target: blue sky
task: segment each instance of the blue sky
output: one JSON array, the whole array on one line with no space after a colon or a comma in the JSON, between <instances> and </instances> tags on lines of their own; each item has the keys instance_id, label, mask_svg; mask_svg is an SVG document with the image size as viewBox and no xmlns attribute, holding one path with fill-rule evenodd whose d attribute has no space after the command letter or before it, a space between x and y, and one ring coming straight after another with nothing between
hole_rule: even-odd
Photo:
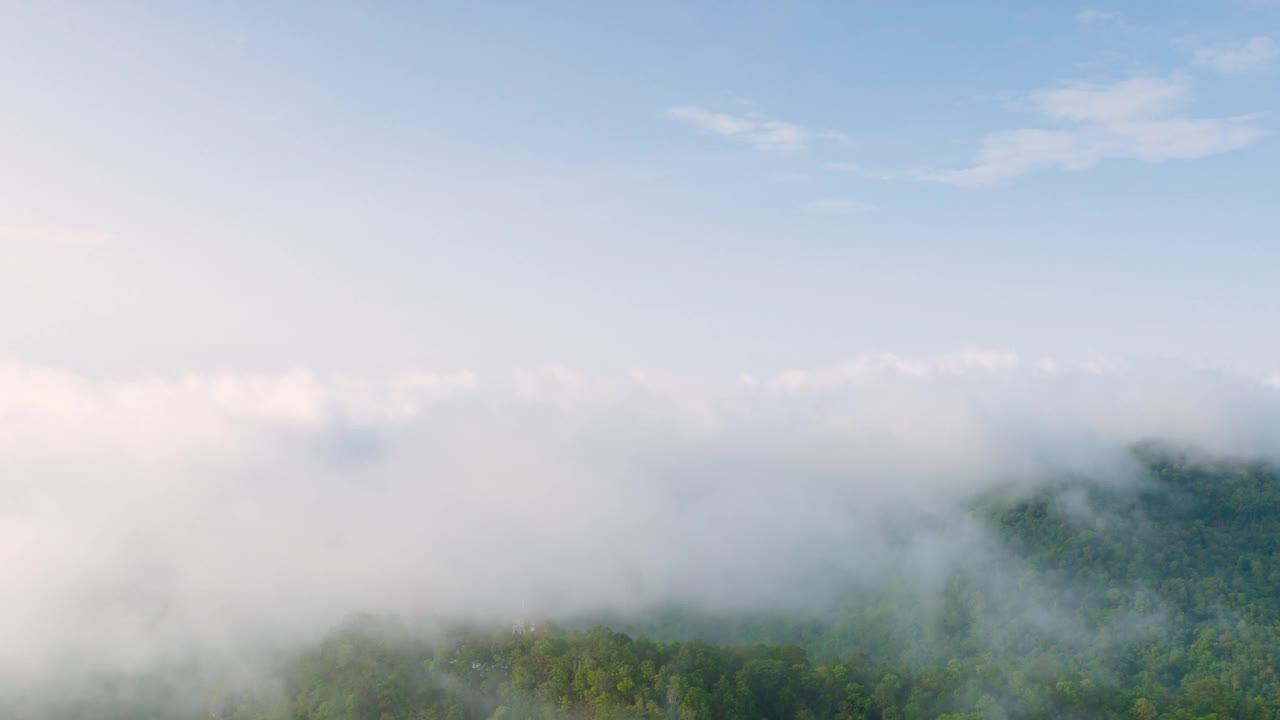
<instances>
[{"instance_id":1,"label":"blue sky","mask_svg":"<svg viewBox=\"0 0 1280 720\"><path fill-rule=\"evenodd\" d=\"M313 369L361 372L535 366L737 371L820 366L867 352L934 353L981 347L1054 358L1113 357L1230 369L1261 377L1280 370L1278 160L1274 132L1280 89L1280 3L1240 1L1125 3L553 4L13 3L0 15L0 361L109 373Z\"/></svg>"}]
</instances>

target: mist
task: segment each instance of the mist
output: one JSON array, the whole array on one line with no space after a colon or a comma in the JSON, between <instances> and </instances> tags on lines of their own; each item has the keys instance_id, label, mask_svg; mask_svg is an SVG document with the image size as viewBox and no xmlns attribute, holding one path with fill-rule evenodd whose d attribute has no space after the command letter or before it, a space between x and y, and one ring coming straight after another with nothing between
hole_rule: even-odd
<instances>
[{"instance_id":1,"label":"mist","mask_svg":"<svg viewBox=\"0 0 1280 720\"><path fill-rule=\"evenodd\" d=\"M1031 362L1009 353L972 352L920 358L864 354L839 367L722 377L692 377L639 372L603 377L556 366L487 377L468 372L412 372L386 377L224 374L100 379L42 367L0 368L0 559L9 591L0 594L0 673L34 682L56 670L144 672L175 657L231 658L254 648L309 642L353 612L500 621L601 611L625 614L672 602L739 611L818 607L843 586L904 578L938 585L953 564L999 565L1000 554L965 515L966 503L983 491L1026 493L1077 476L1123 488L1144 482L1130 448L1152 438L1213 455L1274 458L1280 447L1280 391L1253 378L1186 368Z\"/></svg>"}]
</instances>

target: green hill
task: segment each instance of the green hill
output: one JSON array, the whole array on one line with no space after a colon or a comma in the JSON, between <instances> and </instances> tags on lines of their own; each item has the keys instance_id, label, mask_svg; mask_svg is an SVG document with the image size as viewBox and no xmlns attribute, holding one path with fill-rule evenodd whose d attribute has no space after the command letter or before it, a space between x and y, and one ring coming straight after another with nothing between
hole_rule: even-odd
<instances>
[{"instance_id":1,"label":"green hill","mask_svg":"<svg viewBox=\"0 0 1280 720\"><path fill-rule=\"evenodd\" d=\"M898 720L1117 718L1144 720L1278 720L1280 712L1280 475L1264 465L1195 461L1175 453L1138 450L1149 472L1145 483L1114 485L1072 479L1012 501L993 495L973 503L967 520L983 530L983 543L926 587L908 579L891 579L877 586L853 588L823 611L725 614L679 607L658 608L646 615L610 618L613 630L573 620L528 632L460 626L441 634L422 634L393 619L363 617L337 628L319 647L282 665L278 673L252 690L218 694L192 715L241 720L394 720L581 717L775 720L831 718Z\"/></svg>"}]
</instances>

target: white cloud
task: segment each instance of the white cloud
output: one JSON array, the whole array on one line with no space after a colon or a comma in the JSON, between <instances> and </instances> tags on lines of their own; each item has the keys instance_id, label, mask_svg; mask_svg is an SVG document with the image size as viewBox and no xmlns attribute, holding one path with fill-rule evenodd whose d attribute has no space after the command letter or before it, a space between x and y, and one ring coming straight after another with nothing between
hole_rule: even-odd
<instances>
[{"instance_id":1,"label":"white cloud","mask_svg":"<svg viewBox=\"0 0 1280 720\"><path fill-rule=\"evenodd\" d=\"M714 112L695 106L677 106L665 110L668 117L687 123L700 131L747 144L762 150L777 151L795 151L805 149L815 138L847 143L847 136L837 131L815 131L793 123L768 119L757 113L738 115Z\"/></svg>"},{"instance_id":2,"label":"white cloud","mask_svg":"<svg viewBox=\"0 0 1280 720\"><path fill-rule=\"evenodd\" d=\"M1280 44L1268 36L1256 36L1246 40L1198 48L1194 51L1192 59L1196 65L1209 68L1224 74L1232 74L1247 71L1271 63L1280 58Z\"/></svg>"},{"instance_id":3,"label":"white cloud","mask_svg":"<svg viewBox=\"0 0 1280 720\"><path fill-rule=\"evenodd\" d=\"M936 578L939 565L979 552L957 507L974 492L1010 484L1034 487L1067 473L1125 479L1128 443L1151 436L1198 443L1213 451L1249 453L1277 448L1280 396L1259 396L1257 381L1184 372L1089 369L1065 362L1026 361L1012 352L973 350L934 356L863 354L840 366L718 378L682 378L648 372L610 378L556 366L500 378L418 372L380 378L288 373L101 380L42 368L0 367L0 564L17 592L0 595L0 669L10 681L56 666L144 671L186 650L213 662L246 646L311 638L351 611L494 615L556 613L607 606L623 610L666 599L754 606L824 600L824 577L871 583L897 572ZM948 528L904 546L883 532L885 517L947 519Z\"/></svg>"},{"instance_id":4,"label":"white cloud","mask_svg":"<svg viewBox=\"0 0 1280 720\"><path fill-rule=\"evenodd\" d=\"M1118 19L1118 14L1113 12L1102 11L1095 9L1087 8L1080 11L1076 14L1075 19L1078 23L1085 25L1098 25L1113 22Z\"/></svg>"},{"instance_id":5,"label":"white cloud","mask_svg":"<svg viewBox=\"0 0 1280 720\"><path fill-rule=\"evenodd\" d=\"M385 377L322 376L309 372L97 379L44 368L0 367L0 565L15 593L0 594L0 668L7 680L47 662L142 667L179 648L216 652L250 638L274 640L319 633L350 611L472 613L554 612L608 605L622 609L669 598L744 603L796 602L835 568L869 583L902 560L879 529L885 511L947 513L974 492L1004 484L1052 481L1062 473L1121 474L1130 442L1154 436L1226 453L1272 453L1280 447L1280 393L1260 393L1258 380L1185 371L1151 371L1023 358L1012 352L974 350L933 356L863 354L840 366L718 378L682 378L649 372L607 378L562 366L497 377L417 372Z\"/></svg>"},{"instance_id":6,"label":"white cloud","mask_svg":"<svg viewBox=\"0 0 1280 720\"><path fill-rule=\"evenodd\" d=\"M818 199L807 203L806 208L812 211L837 215L847 215L864 213L874 210L874 206L866 202L849 199Z\"/></svg>"},{"instance_id":7,"label":"white cloud","mask_svg":"<svg viewBox=\"0 0 1280 720\"><path fill-rule=\"evenodd\" d=\"M1184 83L1166 78L1135 78L1108 85L1078 83L1052 90L1041 91L1030 95L1042 114L1048 117L1086 122L1090 121L1112 123L1168 114L1184 101L1188 91Z\"/></svg>"},{"instance_id":8,"label":"white cloud","mask_svg":"<svg viewBox=\"0 0 1280 720\"><path fill-rule=\"evenodd\" d=\"M957 170L929 171L918 175L919 179L962 186L989 185L1041 169L1081 170L1090 168L1107 159L1124 158L1154 162L1205 157L1248 146L1264 134L1253 116L1226 118L1188 118L1176 113L1189 95L1184 81L1167 78L1135 78L1111 84L1078 83L1031 94L1029 101L1044 118L1064 124L1056 129L1026 128L990 133L984 140L974 165Z\"/></svg>"},{"instance_id":9,"label":"white cloud","mask_svg":"<svg viewBox=\"0 0 1280 720\"><path fill-rule=\"evenodd\" d=\"M840 161L842 162L830 162L825 164L824 167L829 170L840 172L856 172L860 170L859 166L853 163Z\"/></svg>"}]
</instances>

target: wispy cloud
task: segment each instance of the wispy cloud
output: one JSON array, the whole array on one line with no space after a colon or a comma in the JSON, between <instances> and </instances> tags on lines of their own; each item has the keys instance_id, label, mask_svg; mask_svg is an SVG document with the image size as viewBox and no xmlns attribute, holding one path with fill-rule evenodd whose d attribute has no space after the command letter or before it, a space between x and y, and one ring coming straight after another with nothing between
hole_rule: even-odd
<instances>
[{"instance_id":1,"label":"wispy cloud","mask_svg":"<svg viewBox=\"0 0 1280 720\"><path fill-rule=\"evenodd\" d=\"M828 130L816 131L791 122L769 119L755 112L738 115L719 113L695 106L675 106L665 110L668 117L687 123L701 132L748 144L758 149L772 151L795 151L805 149L813 140L822 139L847 143L848 137L841 132Z\"/></svg>"},{"instance_id":2,"label":"wispy cloud","mask_svg":"<svg viewBox=\"0 0 1280 720\"><path fill-rule=\"evenodd\" d=\"M1200 47L1194 51L1192 58L1194 64L1225 74L1239 73L1260 67L1276 61L1280 56L1280 44L1268 36L1256 36L1245 40Z\"/></svg>"},{"instance_id":3,"label":"wispy cloud","mask_svg":"<svg viewBox=\"0 0 1280 720\"><path fill-rule=\"evenodd\" d=\"M987 186L1040 169L1084 170L1107 159L1124 158L1154 162L1205 157L1245 147L1263 135L1255 116L1220 118L1190 118L1177 113L1189 94L1184 81L1168 78L1140 77L1110 84L1077 83L1032 94L1029 99L1042 117L1059 125L1052 128L1024 128L995 132L986 136L974 164L966 168L919 173L918 179L962 186Z\"/></svg>"},{"instance_id":4,"label":"wispy cloud","mask_svg":"<svg viewBox=\"0 0 1280 720\"><path fill-rule=\"evenodd\" d=\"M806 208L811 211L836 215L849 215L865 213L874 210L874 206L866 202L849 199L818 199L807 203Z\"/></svg>"},{"instance_id":5,"label":"wispy cloud","mask_svg":"<svg viewBox=\"0 0 1280 720\"><path fill-rule=\"evenodd\" d=\"M1075 17L1076 22L1085 25L1098 25L1110 23L1116 21L1119 17L1117 13L1098 10L1090 8L1085 8L1078 12Z\"/></svg>"},{"instance_id":6,"label":"wispy cloud","mask_svg":"<svg viewBox=\"0 0 1280 720\"><path fill-rule=\"evenodd\" d=\"M830 162L823 165L826 169L839 172L856 172L860 170L859 166L853 163L847 162Z\"/></svg>"}]
</instances>

